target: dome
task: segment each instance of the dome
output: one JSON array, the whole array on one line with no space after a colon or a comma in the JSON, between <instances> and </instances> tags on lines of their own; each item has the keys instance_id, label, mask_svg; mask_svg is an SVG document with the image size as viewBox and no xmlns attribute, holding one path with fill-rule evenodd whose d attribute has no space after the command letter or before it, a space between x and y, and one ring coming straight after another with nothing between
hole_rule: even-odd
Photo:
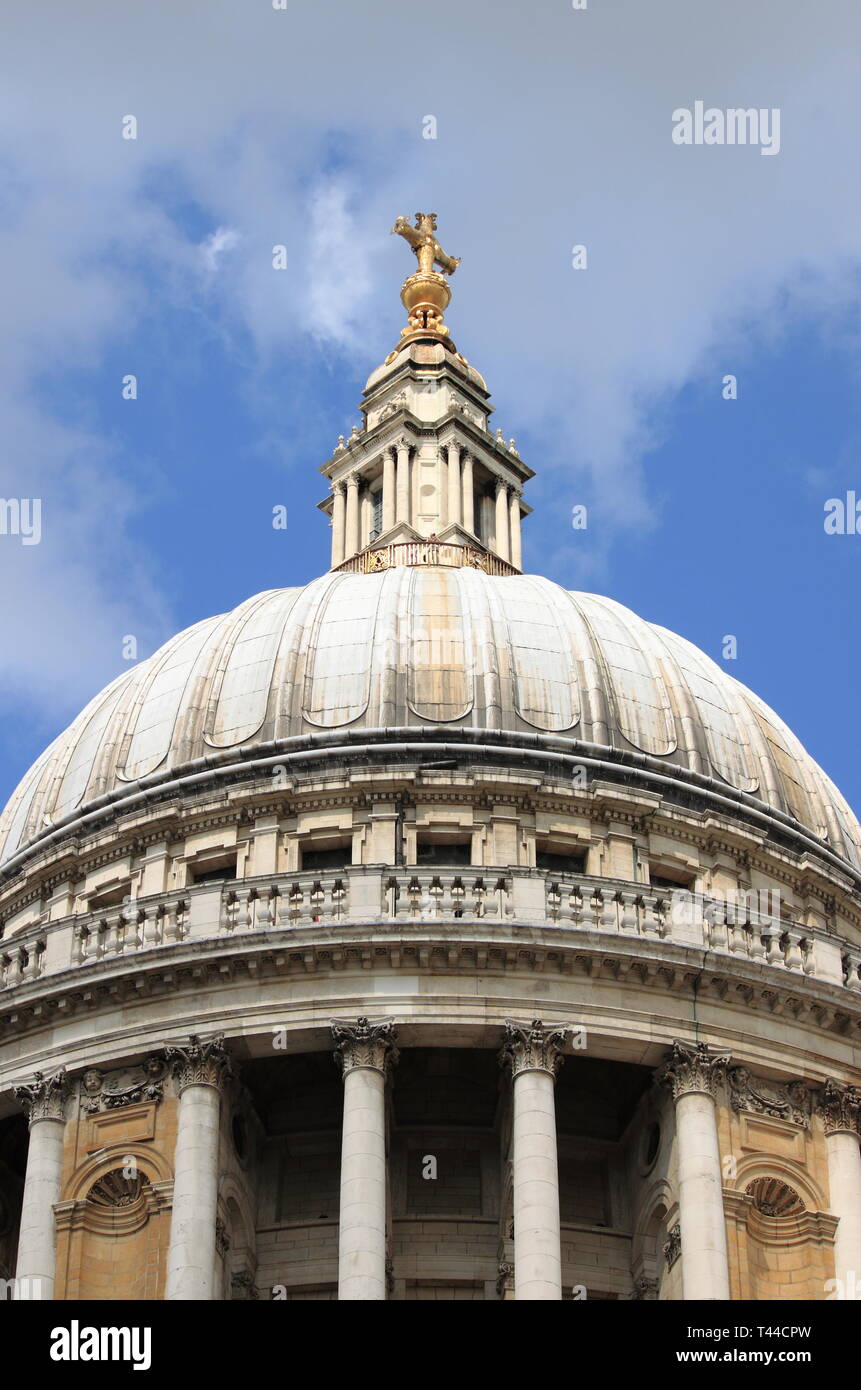
<instances>
[{"instance_id":1,"label":"dome","mask_svg":"<svg viewBox=\"0 0 861 1390\"><path fill-rule=\"evenodd\" d=\"M23 847L77 820L88 808L198 769L230 763L291 739L331 741L336 732L374 731L377 737L444 729L448 740L488 733L507 743L581 750L610 764L634 765L693 787L784 821L857 870L861 867L861 828L843 797L782 721L766 705L692 644L606 597L568 591L545 578L528 575L490 576L477 568L399 567L372 574L331 572L304 586L263 592L223 615L194 624L106 687L26 774L0 819L0 860L7 862Z\"/></svg>"}]
</instances>

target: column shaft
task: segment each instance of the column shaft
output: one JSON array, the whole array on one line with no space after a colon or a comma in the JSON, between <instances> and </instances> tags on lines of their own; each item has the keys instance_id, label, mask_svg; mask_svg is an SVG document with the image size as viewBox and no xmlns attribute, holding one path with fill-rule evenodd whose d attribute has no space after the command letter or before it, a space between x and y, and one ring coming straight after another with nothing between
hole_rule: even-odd
<instances>
[{"instance_id":1,"label":"column shaft","mask_svg":"<svg viewBox=\"0 0 861 1390\"><path fill-rule=\"evenodd\" d=\"M343 483L335 484L334 491L332 533L332 568L341 564L345 557L345 497Z\"/></svg>"},{"instance_id":2,"label":"column shaft","mask_svg":"<svg viewBox=\"0 0 861 1390\"><path fill-rule=\"evenodd\" d=\"M397 448L396 512L396 522L410 523L410 470L409 447L405 441L398 443Z\"/></svg>"},{"instance_id":3,"label":"column shaft","mask_svg":"<svg viewBox=\"0 0 861 1390\"><path fill-rule=\"evenodd\" d=\"M462 516L464 528L471 533L475 533L473 457L467 452L462 459Z\"/></svg>"},{"instance_id":4,"label":"column shaft","mask_svg":"<svg viewBox=\"0 0 861 1390\"><path fill-rule=\"evenodd\" d=\"M385 449L383 468L383 514L382 527L384 533L395 525L396 514L395 453L393 446Z\"/></svg>"},{"instance_id":5,"label":"column shaft","mask_svg":"<svg viewBox=\"0 0 861 1390\"><path fill-rule=\"evenodd\" d=\"M345 559L359 552L360 547L359 514L359 480L357 475L351 475L347 482L346 523L346 536Z\"/></svg>"},{"instance_id":6,"label":"column shaft","mask_svg":"<svg viewBox=\"0 0 861 1390\"><path fill-rule=\"evenodd\" d=\"M561 1249L554 1077L545 1071L523 1071L516 1075L514 1081L513 1184L515 1260L515 1299L520 1300L561 1300Z\"/></svg>"},{"instance_id":7,"label":"column shaft","mask_svg":"<svg viewBox=\"0 0 861 1390\"><path fill-rule=\"evenodd\" d=\"M519 569L522 569L521 519L519 493L513 487L510 494L510 562Z\"/></svg>"},{"instance_id":8,"label":"column shaft","mask_svg":"<svg viewBox=\"0 0 861 1390\"><path fill-rule=\"evenodd\" d=\"M509 534L509 510L507 500L507 485L498 481L496 493L495 538L495 547L497 555L507 562L510 557Z\"/></svg>"},{"instance_id":9,"label":"column shaft","mask_svg":"<svg viewBox=\"0 0 861 1390\"><path fill-rule=\"evenodd\" d=\"M839 1218L834 1245L835 1275L843 1284L844 1298L850 1290L856 1298L861 1294L861 1153L858 1136L844 1129L826 1135L826 1145L831 1213Z\"/></svg>"},{"instance_id":10,"label":"column shaft","mask_svg":"<svg viewBox=\"0 0 861 1390\"><path fill-rule=\"evenodd\" d=\"M175 1173L165 1300L211 1300L214 1296L214 1270L217 1197L220 1094L212 1085L188 1085L181 1091L175 1157Z\"/></svg>"},{"instance_id":11,"label":"column shaft","mask_svg":"<svg viewBox=\"0 0 861 1390\"><path fill-rule=\"evenodd\" d=\"M684 1300L729 1300L729 1285L725 1220L722 1195L722 1177L716 1123L715 1103L712 1095L699 1091L688 1091L678 1097L676 1104L679 1186L679 1213Z\"/></svg>"},{"instance_id":12,"label":"column shaft","mask_svg":"<svg viewBox=\"0 0 861 1390\"><path fill-rule=\"evenodd\" d=\"M21 1217L16 1274L16 1281L27 1281L16 1296L25 1299L54 1299L56 1244L54 1207L60 1197L64 1139L64 1120L60 1118L41 1118L32 1120Z\"/></svg>"},{"instance_id":13,"label":"column shaft","mask_svg":"<svg viewBox=\"0 0 861 1390\"><path fill-rule=\"evenodd\" d=\"M460 449L457 444L451 443L447 447L448 469L448 524L462 522L462 490L460 464Z\"/></svg>"},{"instance_id":14,"label":"column shaft","mask_svg":"<svg viewBox=\"0 0 861 1390\"><path fill-rule=\"evenodd\" d=\"M372 1068L354 1068L345 1073L340 1195L339 1256L339 1300L384 1300L386 1296L386 1179L384 1073Z\"/></svg>"}]
</instances>

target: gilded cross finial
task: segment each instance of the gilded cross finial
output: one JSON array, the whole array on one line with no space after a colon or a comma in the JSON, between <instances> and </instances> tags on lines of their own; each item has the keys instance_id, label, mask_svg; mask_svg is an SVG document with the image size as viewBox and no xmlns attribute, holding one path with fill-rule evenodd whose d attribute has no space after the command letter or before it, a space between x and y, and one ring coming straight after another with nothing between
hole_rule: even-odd
<instances>
[{"instance_id":1,"label":"gilded cross finial","mask_svg":"<svg viewBox=\"0 0 861 1390\"><path fill-rule=\"evenodd\" d=\"M419 270L405 280L400 295L409 316L408 326L402 330L402 337L431 333L436 336L447 337L449 329L443 324L443 312L450 302L451 294L446 277L453 275L461 260L448 255L441 247L436 237L437 218L435 213L416 213L414 226L404 217L398 217L390 233L400 235L407 241L417 257Z\"/></svg>"}]
</instances>

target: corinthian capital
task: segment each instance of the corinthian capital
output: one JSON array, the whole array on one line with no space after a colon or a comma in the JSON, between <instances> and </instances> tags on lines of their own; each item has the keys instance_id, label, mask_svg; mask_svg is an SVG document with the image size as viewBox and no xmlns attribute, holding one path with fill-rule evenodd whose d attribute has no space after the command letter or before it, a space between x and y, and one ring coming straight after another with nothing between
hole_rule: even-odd
<instances>
[{"instance_id":1,"label":"corinthian capital","mask_svg":"<svg viewBox=\"0 0 861 1390\"><path fill-rule=\"evenodd\" d=\"M713 1054L705 1043L696 1043L692 1047L675 1040L668 1056L658 1070L656 1077L658 1084L668 1086L672 1091L674 1101L689 1093L702 1093L714 1097L718 1081L724 1076L731 1059L728 1054Z\"/></svg>"},{"instance_id":2,"label":"corinthian capital","mask_svg":"<svg viewBox=\"0 0 861 1390\"><path fill-rule=\"evenodd\" d=\"M829 1080L825 1085L818 1099L817 1109L822 1117L826 1135L845 1132L858 1136L861 1116L861 1088L842 1084Z\"/></svg>"},{"instance_id":3,"label":"corinthian capital","mask_svg":"<svg viewBox=\"0 0 861 1390\"><path fill-rule=\"evenodd\" d=\"M186 1046L169 1046L165 1048L165 1055L180 1094L188 1087L194 1085L204 1085L221 1089L231 1072L231 1060L224 1046L224 1034L219 1034L203 1042L198 1035L191 1035Z\"/></svg>"},{"instance_id":4,"label":"corinthian capital","mask_svg":"<svg viewBox=\"0 0 861 1390\"><path fill-rule=\"evenodd\" d=\"M15 1097L27 1110L31 1127L38 1120L48 1119L64 1121L65 1117L65 1104L69 1094L69 1083L65 1067L47 1075L41 1072L35 1072L33 1083L13 1086Z\"/></svg>"},{"instance_id":5,"label":"corinthian capital","mask_svg":"<svg viewBox=\"0 0 861 1390\"><path fill-rule=\"evenodd\" d=\"M396 1031L392 1020L384 1020L372 1024L367 1017L361 1016L355 1020L332 1020L331 1025L333 1038L335 1042L335 1056L345 1077L351 1071L359 1069L371 1069L385 1073L397 1062L398 1052L395 1045Z\"/></svg>"},{"instance_id":6,"label":"corinthian capital","mask_svg":"<svg viewBox=\"0 0 861 1390\"><path fill-rule=\"evenodd\" d=\"M520 1023L514 1020L505 1020L505 1039L499 1057L500 1065L511 1067L513 1078L526 1071L545 1071L555 1078L563 1061L562 1050L566 1041L567 1028L561 1027L545 1026L539 1018L528 1024Z\"/></svg>"}]
</instances>

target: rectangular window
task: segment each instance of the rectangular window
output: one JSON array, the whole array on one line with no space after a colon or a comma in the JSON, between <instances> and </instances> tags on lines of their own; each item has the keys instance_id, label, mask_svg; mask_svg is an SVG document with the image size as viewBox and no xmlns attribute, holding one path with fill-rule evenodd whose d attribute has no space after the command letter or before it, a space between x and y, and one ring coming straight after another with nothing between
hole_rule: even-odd
<instances>
[{"instance_id":1,"label":"rectangular window","mask_svg":"<svg viewBox=\"0 0 861 1390\"><path fill-rule=\"evenodd\" d=\"M542 850L536 850L536 867L548 870L561 876L581 875L585 873L586 861L585 853Z\"/></svg>"},{"instance_id":2,"label":"rectangular window","mask_svg":"<svg viewBox=\"0 0 861 1390\"><path fill-rule=\"evenodd\" d=\"M380 534L382 530L383 506L383 492L381 487L375 491L371 493L372 511L371 533L370 538L372 540L376 539Z\"/></svg>"},{"instance_id":3,"label":"rectangular window","mask_svg":"<svg viewBox=\"0 0 861 1390\"><path fill-rule=\"evenodd\" d=\"M419 837L417 845L416 863L421 866L468 866L471 862L471 840L467 840L447 843Z\"/></svg>"},{"instance_id":4,"label":"rectangular window","mask_svg":"<svg viewBox=\"0 0 861 1390\"><path fill-rule=\"evenodd\" d=\"M344 868L349 866L352 861L351 847L348 843L333 848L319 849L308 848L301 851L301 861L302 869L311 871Z\"/></svg>"},{"instance_id":5,"label":"rectangular window","mask_svg":"<svg viewBox=\"0 0 861 1390\"><path fill-rule=\"evenodd\" d=\"M650 886L667 890L692 889L695 884L694 876L672 868L667 869L661 866L656 866L654 871L650 870Z\"/></svg>"},{"instance_id":6,"label":"rectangular window","mask_svg":"<svg viewBox=\"0 0 861 1390\"><path fill-rule=\"evenodd\" d=\"M128 880L121 884L96 892L88 898L88 910L93 911L121 905L124 900L130 896L132 886Z\"/></svg>"},{"instance_id":7,"label":"rectangular window","mask_svg":"<svg viewBox=\"0 0 861 1390\"><path fill-rule=\"evenodd\" d=\"M210 858L188 865L188 879L190 884L198 884L221 880L235 880L237 876L237 855L221 856L217 861Z\"/></svg>"}]
</instances>

